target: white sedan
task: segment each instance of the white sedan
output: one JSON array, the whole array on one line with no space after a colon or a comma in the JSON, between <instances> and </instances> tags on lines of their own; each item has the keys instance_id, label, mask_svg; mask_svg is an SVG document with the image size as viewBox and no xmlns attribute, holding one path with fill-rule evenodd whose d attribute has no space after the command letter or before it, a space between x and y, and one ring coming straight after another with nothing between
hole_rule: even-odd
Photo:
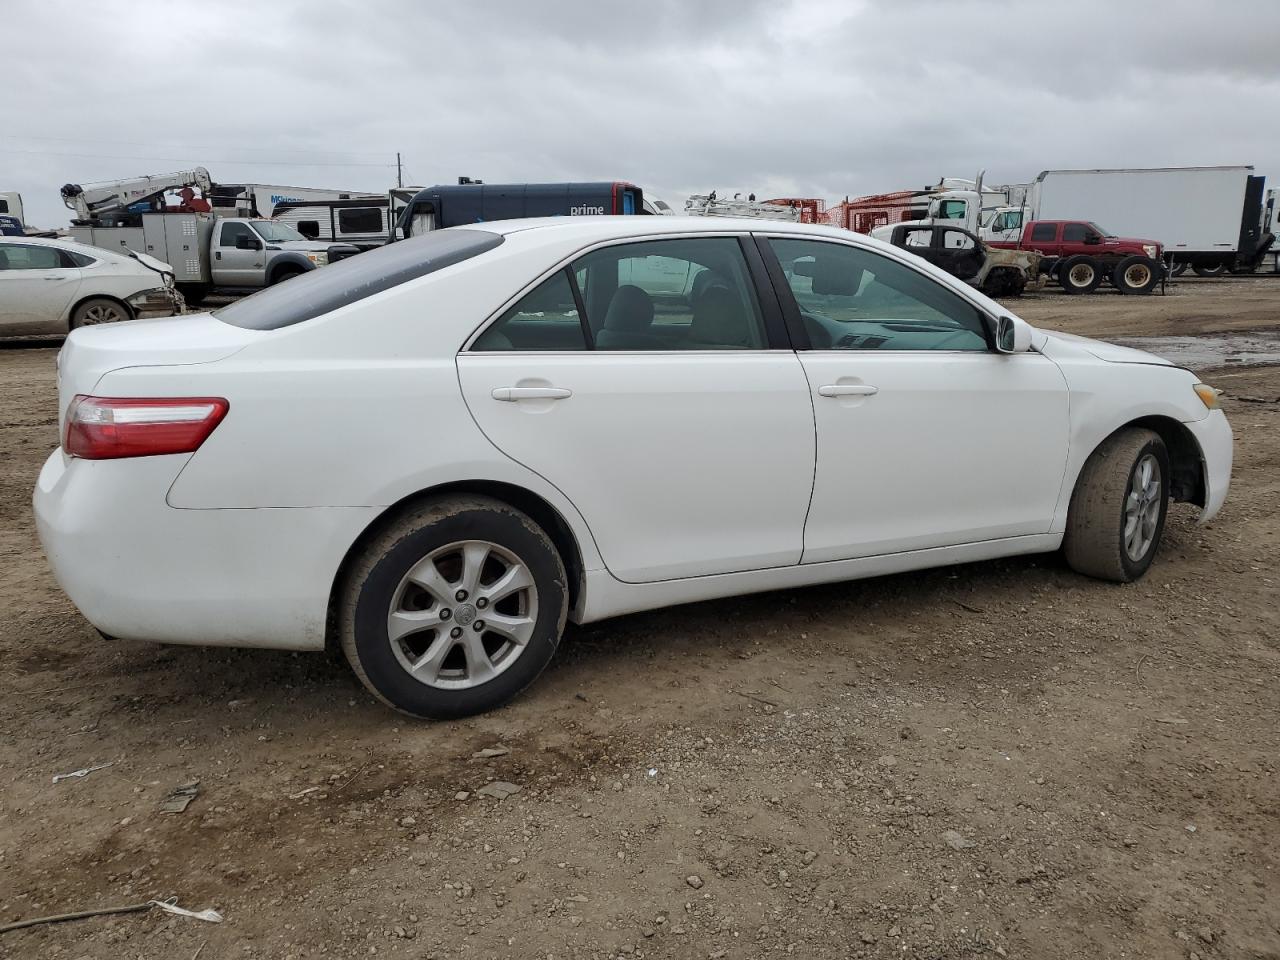
<instances>
[{"instance_id":1,"label":"white sedan","mask_svg":"<svg viewBox=\"0 0 1280 960\"><path fill-rule=\"evenodd\" d=\"M39 533L59 582L93 625L110 638L344 652L361 680L386 703L413 716L456 717L498 706L529 684L552 658L564 626L689 601L1059 549L1078 572L1118 582L1140 578L1156 555L1170 498L1196 503L1207 521L1227 495L1233 438L1214 391L1189 372L1137 351L1033 328L975 290L904 251L853 233L813 225L639 216L517 221L443 230L380 248L201 316L74 331L59 357L62 446L47 459L34 494ZM672 294L671 274L699 275Z\"/></svg>"},{"instance_id":2,"label":"white sedan","mask_svg":"<svg viewBox=\"0 0 1280 960\"><path fill-rule=\"evenodd\" d=\"M172 267L144 254L121 254L69 240L22 237L0 237L0 337L60 335L82 326L153 316L170 316L176 311Z\"/></svg>"}]
</instances>

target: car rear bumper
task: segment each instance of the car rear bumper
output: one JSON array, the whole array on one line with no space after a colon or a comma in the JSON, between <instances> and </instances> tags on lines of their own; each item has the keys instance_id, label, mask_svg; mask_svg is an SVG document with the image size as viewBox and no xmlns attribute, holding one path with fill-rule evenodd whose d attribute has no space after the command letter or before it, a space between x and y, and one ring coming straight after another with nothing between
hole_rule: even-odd
<instances>
[{"instance_id":1,"label":"car rear bumper","mask_svg":"<svg viewBox=\"0 0 1280 960\"><path fill-rule=\"evenodd\" d=\"M302 650L323 648L329 599L335 576L348 549L378 512L375 508L226 509L214 510L175 509L166 505L166 492L188 459L186 455L100 461L69 459L55 449L39 475L33 499L38 534L58 583L92 625L106 635L123 639L187 644L262 647Z\"/></svg>"},{"instance_id":2,"label":"car rear bumper","mask_svg":"<svg viewBox=\"0 0 1280 960\"><path fill-rule=\"evenodd\" d=\"M1229 488L1233 456L1233 434L1225 414L1220 410L1213 410L1204 419L1183 424L1192 432L1200 448L1204 466L1205 492L1205 502L1199 522L1207 522L1219 512L1225 500Z\"/></svg>"}]
</instances>

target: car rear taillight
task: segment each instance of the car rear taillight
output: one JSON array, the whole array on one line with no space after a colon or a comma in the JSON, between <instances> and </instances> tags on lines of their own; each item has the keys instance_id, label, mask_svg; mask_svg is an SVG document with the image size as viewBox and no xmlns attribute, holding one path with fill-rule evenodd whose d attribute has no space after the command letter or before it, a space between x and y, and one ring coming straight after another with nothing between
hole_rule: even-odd
<instances>
[{"instance_id":1,"label":"car rear taillight","mask_svg":"<svg viewBox=\"0 0 1280 960\"><path fill-rule=\"evenodd\" d=\"M109 459L195 452L229 411L227 399L208 397L171 398L109 398L76 395L67 413L64 450L70 456L88 459Z\"/></svg>"}]
</instances>

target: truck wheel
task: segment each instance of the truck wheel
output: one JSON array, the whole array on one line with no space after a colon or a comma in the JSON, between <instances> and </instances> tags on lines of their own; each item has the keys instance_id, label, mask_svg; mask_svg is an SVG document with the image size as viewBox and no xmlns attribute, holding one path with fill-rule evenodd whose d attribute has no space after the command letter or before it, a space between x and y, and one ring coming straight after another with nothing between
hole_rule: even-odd
<instances>
[{"instance_id":1,"label":"truck wheel","mask_svg":"<svg viewBox=\"0 0 1280 960\"><path fill-rule=\"evenodd\" d=\"M1112 284L1124 294L1147 294L1158 284L1159 268L1156 262L1142 256L1135 255L1122 259L1116 266L1111 277Z\"/></svg>"},{"instance_id":2,"label":"truck wheel","mask_svg":"<svg viewBox=\"0 0 1280 960\"><path fill-rule=\"evenodd\" d=\"M182 295L184 299L189 305L196 306L202 304L209 294L210 289L208 284L198 283L182 283L177 285L179 291Z\"/></svg>"},{"instance_id":3,"label":"truck wheel","mask_svg":"<svg viewBox=\"0 0 1280 960\"><path fill-rule=\"evenodd\" d=\"M119 322L132 319L132 315L128 307L117 301L105 298L92 298L85 301L74 310L70 318L70 329L74 330L85 326Z\"/></svg>"},{"instance_id":4,"label":"truck wheel","mask_svg":"<svg viewBox=\"0 0 1280 960\"><path fill-rule=\"evenodd\" d=\"M1221 276L1227 273L1227 265L1224 261L1214 264L1197 264L1192 266L1193 272L1198 276L1208 278Z\"/></svg>"},{"instance_id":5,"label":"truck wheel","mask_svg":"<svg viewBox=\"0 0 1280 960\"><path fill-rule=\"evenodd\" d=\"M1069 294L1080 294L1089 293L1096 289L1102 281L1102 274L1096 261L1086 256L1075 256L1066 260L1059 269L1058 276L1064 291Z\"/></svg>"},{"instance_id":6,"label":"truck wheel","mask_svg":"<svg viewBox=\"0 0 1280 960\"><path fill-rule=\"evenodd\" d=\"M1172 277L1177 277L1182 275L1188 269L1188 264L1184 261L1175 261L1169 267L1169 275Z\"/></svg>"},{"instance_id":7,"label":"truck wheel","mask_svg":"<svg viewBox=\"0 0 1280 960\"><path fill-rule=\"evenodd\" d=\"M1070 502L1063 545L1066 560L1073 569L1090 577L1128 583L1141 577L1150 566L1162 538L1169 497L1170 464L1165 444L1158 434L1146 429L1123 429L1105 440L1084 464Z\"/></svg>"},{"instance_id":8,"label":"truck wheel","mask_svg":"<svg viewBox=\"0 0 1280 960\"><path fill-rule=\"evenodd\" d=\"M300 268L296 266L289 265L277 269L271 276L270 284L275 285L301 275L304 271Z\"/></svg>"}]
</instances>

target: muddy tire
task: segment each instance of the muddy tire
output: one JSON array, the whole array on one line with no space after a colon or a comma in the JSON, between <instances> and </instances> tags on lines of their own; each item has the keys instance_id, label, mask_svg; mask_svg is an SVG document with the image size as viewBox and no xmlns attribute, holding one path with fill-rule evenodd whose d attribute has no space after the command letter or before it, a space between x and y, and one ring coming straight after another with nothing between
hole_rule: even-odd
<instances>
[{"instance_id":1,"label":"muddy tire","mask_svg":"<svg viewBox=\"0 0 1280 960\"><path fill-rule=\"evenodd\" d=\"M1093 578L1128 583L1141 577L1151 565L1160 544L1168 506L1170 469L1168 453L1161 438L1151 430L1131 428L1119 431L1103 442L1087 461L1077 481L1069 509L1063 546L1067 562L1075 571Z\"/></svg>"},{"instance_id":2,"label":"muddy tire","mask_svg":"<svg viewBox=\"0 0 1280 960\"><path fill-rule=\"evenodd\" d=\"M396 710L418 718L453 719L488 711L514 698L540 674L554 654L567 618L568 597L566 573L560 555L544 531L525 514L498 500L477 496L456 496L423 503L405 511L369 542L347 572L340 591L337 628L341 647L357 676L374 695Z\"/></svg>"},{"instance_id":3,"label":"muddy tire","mask_svg":"<svg viewBox=\"0 0 1280 960\"><path fill-rule=\"evenodd\" d=\"M1058 268L1058 279L1065 293L1072 294L1085 294L1093 291L1102 283L1103 275L1097 262L1090 257L1081 255L1069 258Z\"/></svg>"},{"instance_id":4,"label":"muddy tire","mask_svg":"<svg viewBox=\"0 0 1280 960\"><path fill-rule=\"evenodd\" d=\"M1133 295L1150 293L1159 282L1160 266L1156 261L1140 256L1134 255L1123 259L1116 265L1111 276L1112 285L1125 294Z\"/></svg>"},{"instance_id":5,"label":"muddy tire","mask_svg":"<svg viewBox=\"0 0 1280 960\"><path fill-rule=\"evenodd\" d=\"M87 300L77 306L70 316L69 325L73 331L82 327L120 322L132 319L132 314L129 308L121 302L109 298L95 297Z\"/></svg>"}]
</instances>

